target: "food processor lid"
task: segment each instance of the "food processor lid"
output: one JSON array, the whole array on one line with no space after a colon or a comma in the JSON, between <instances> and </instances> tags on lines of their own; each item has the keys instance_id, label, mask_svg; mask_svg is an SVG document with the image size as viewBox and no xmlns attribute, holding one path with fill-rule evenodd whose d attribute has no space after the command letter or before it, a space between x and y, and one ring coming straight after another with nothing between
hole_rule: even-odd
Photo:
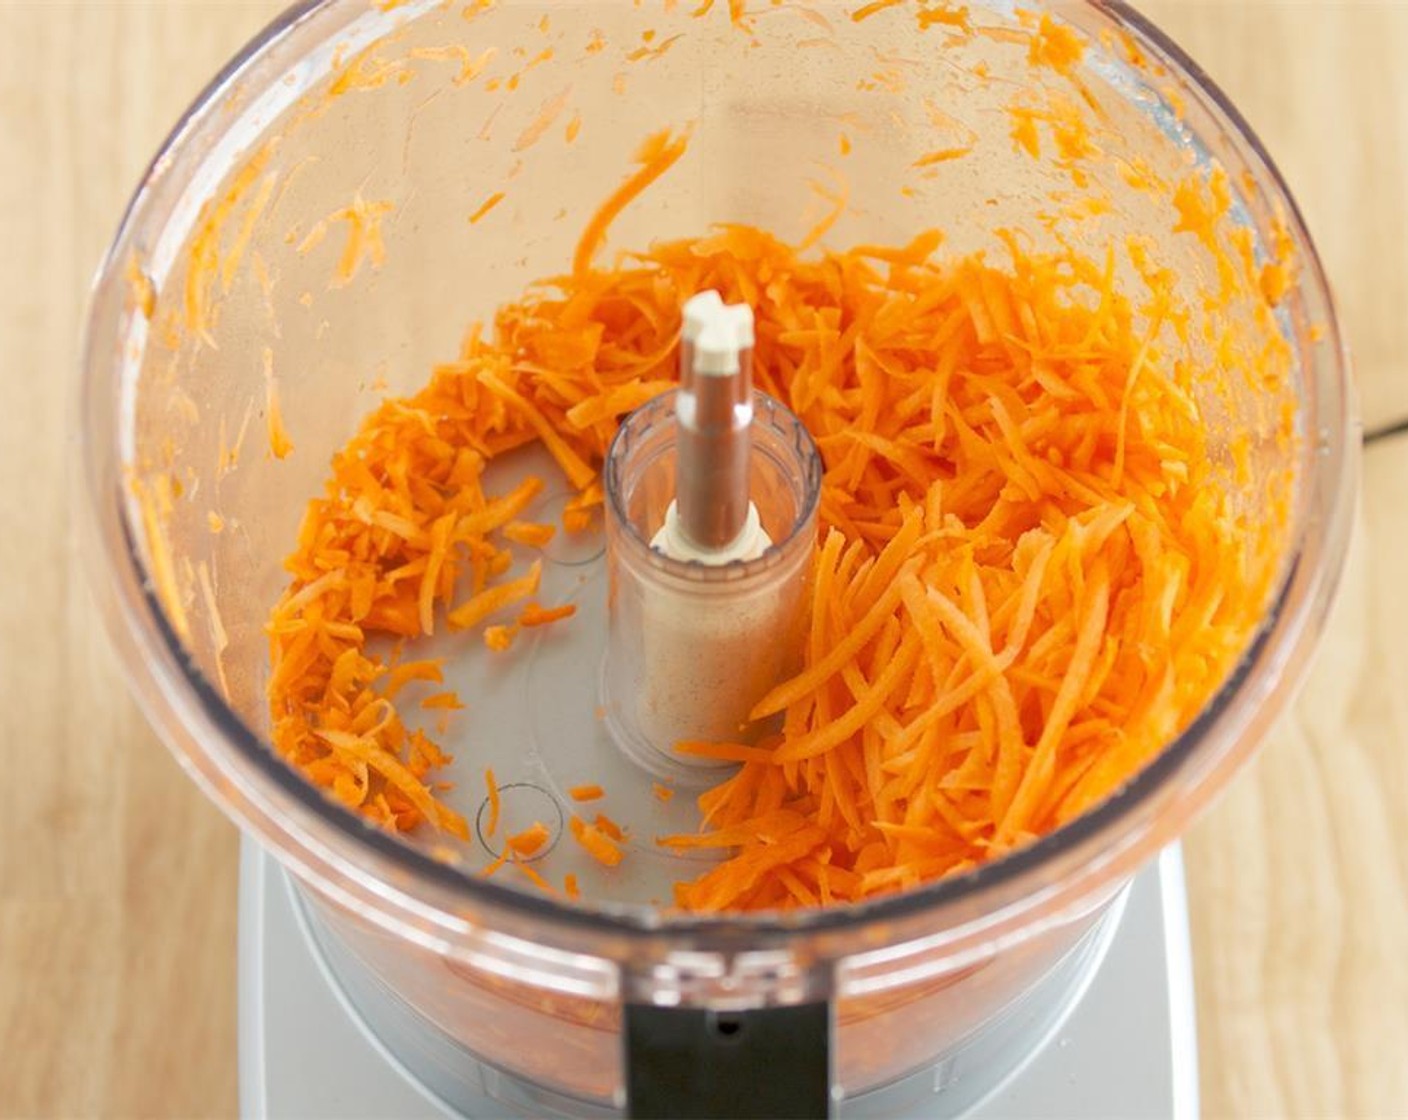
<instances>
[{"instance_id":1,"label":"food processor lid","mask_svg":"<svg viewBox=\"0 0 1408 1120\"><path fill-rule=\"evenodd\" d=\"M411 916L426 944L442 948L458 928L488 928L571 953L580 946L643 962L642 947L681 949L693 946L745 956L805 944L817 959L852 954L851 976L862 987L868 967L884 968L890 946L925 938L1016 936L1021 916L1035 906L1074 905L1092 886L1127 873L1180 831L1189 816L1250 750L1255 707L1285 695L1307 655L1309 633L1324 612L1339 575L1355 486L1350 392L1327 285L1289 191L1251 130L1202 72L1137 12L1117 0L1084 5L1085 13L1124 29L1186 85L1199 110L1226 130L1237 150L1286 206L1288 229L1304 264L1297 291L1327 327L1334 399L1317 400L1317 424L1339 451L1327 457L1317 435L1302 447L1293 544L1268 613L1236 668L1201 714L1124 788L1061 829L962 874L858 904L792 912L709 917L606 903L566 903L471 875L379 830L314 789L240 719L187 655L153 585L122 490L122 474L91 439L84 444L91 517L106 544L89 550L99 583L117 588L108 624L127 655L130 671L153 682L147 714L162 706L177 717L157 720L187 743L178 750L208 793L276 845L290 865L348 904ZM161 148L129 208L99 275L85 344L84 417L90 429L113 422L103 408L125 376L120 371L127 344L122 313L122 268L161 207L239 147L216 140L224 125L215 111L236 85L297 72L298 82L278 94L283 105L327 75L327 65L295 67L312 48L330 60L334 41L359 46L385 30L363 4L307 0L280 16L211 83ZM397 18L431 8L429 2L396 9ZM277 115L272 101L261 109L265 122ZM770 974L773 962L758 961L759 974Z\"/></svg>"}]
</instances>

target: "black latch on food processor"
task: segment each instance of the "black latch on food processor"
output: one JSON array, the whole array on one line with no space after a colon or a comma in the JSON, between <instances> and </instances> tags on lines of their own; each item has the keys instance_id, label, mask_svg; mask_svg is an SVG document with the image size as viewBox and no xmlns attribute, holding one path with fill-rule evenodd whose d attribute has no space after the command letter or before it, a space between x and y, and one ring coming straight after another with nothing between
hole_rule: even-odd
<instances>
[{"instance_id":1,"label":"black latch on food processor","mask_svg":"<svg viewBox=\"0 0 1408 1120\"><path fill-rule=\"evenodd\" d=\"M731 1012L709 1009L627 1004L624 1013L626 1115L633 1118L693 1118L717 1120L736 1118L822 1118L831 1115L831 1005L823 1001L796 1005Z\"/></svg>"}]
</instances>

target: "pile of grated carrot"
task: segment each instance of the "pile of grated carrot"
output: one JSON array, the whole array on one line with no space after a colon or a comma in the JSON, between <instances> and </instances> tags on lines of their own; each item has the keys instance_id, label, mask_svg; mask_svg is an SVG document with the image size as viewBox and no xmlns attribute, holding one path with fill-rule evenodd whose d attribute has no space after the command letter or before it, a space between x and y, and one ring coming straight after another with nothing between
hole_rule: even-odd
<instances>
[{"instance_id":1,"label":"pile of grated carrot","mask_svg":"<svg viewBox=\"0 0 1408 1120\"><path fill-rule=\"evenodd\" d=\"M519 609L519 622L485 632L490 648L505 649L519 625L556 624L569 612L536 604L539 565L515 575L505 541L544 542L552 529L518 522L542 484L532 478L506 494L485 494L483 472L497 454L540 440L578 491L564 527L579 530L602 495L597 472L621 417L674 384L682 301L707 288L755 310L757 387L790 405L815 437L826 465L803 670L765 696L752 714L781 728L756 744L683 743L680 750L741 763L735 774L699 799L704 830L660 843L722 849L725 859L675 890L678 905L696 911L812 906L859 900L972 868L1059 826L1118 789L1194 718L1228 674L1263 610L1271 568L1233 514L1192 389L1196 378L1219 376L1168 355L1159 327L1174 316L1170 293L1153 281L1138 306L1114 287L1114 256L1099 265L1071 251L1041 255L1006 233L1002 257L943 258L936 231L902 246L867 246L807 256L754 227L725 226L702 238L657 244L606 269L592 263L612 215L678 158L683 143L661 135L642 154L642 168L586 227L570 275L545 281L497 313L489 336L479 328L416 396L383 402L335 459L325 494L310 504L288 567L293 582L272 612L270 699L276 748L334 797L394 831L429 825L466 837L466 822L437 796L446 755L422 730L408 730L396 697L409 680L440 681L439 663L374 656L371 638L413 639L442 625L479 628L495 610ZM614 865L622 856L601 829L573 818L576 839Z\"/></svg>"}]
</instances>

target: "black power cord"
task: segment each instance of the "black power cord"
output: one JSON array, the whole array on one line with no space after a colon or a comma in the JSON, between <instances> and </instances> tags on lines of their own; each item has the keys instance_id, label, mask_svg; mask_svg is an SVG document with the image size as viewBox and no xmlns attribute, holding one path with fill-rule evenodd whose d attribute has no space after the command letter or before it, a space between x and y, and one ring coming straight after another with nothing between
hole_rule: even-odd
<instances>
[{"instance_id":1,"label":"black power cord","mask_svg":"<svg viewBox=\"0 0 1408 1120\"><path fill-rule=\"evenodd\" d=\"M1386 425L1366 431L1363 436L1363 444L1367 447L1386 439L1408 433L1408 418L1404 418Z\"/></svg>"}]
</instances>

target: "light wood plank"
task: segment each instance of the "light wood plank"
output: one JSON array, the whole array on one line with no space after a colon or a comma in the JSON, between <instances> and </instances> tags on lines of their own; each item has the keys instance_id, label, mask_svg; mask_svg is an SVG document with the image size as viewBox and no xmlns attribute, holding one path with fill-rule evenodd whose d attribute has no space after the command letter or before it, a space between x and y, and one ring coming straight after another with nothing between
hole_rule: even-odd
<instances>
[{"instance_id":1,"label":"light wood plank","mask_svg":"<svg viewBox=\"0 0 1408 1120\"><path fill-rule=\"evenodd\" d=\"M5 841L0 844L0 1116L230 1116L236 1112L234 982L236 833L186 780L128 700L86 593L66 483L75 445L68 435L78 340L88 284L139 174L180 111L236 47L267 19L275 4L0 4L0 239L7 261L0 273L0 363L8 386L0 415L0 570L5 576L0 604L0 755L7 778L0 786Z\"/></svg>"},{"instance_id":2,"label":"light wood plank","mask_svg":"<svg viewBox=\"0 0 1408 1120\"><path fill-rule=\"evenodd\" d=\"M1342 593L1304 694L1254 764L1188 840L1188 855L1199 1004L1204 1102L1209 1116L1398 1116L1408 1114L1408 847L1408 700L1402 685L1401 652L1408 621L1408 596L1399 574L1408 538L1400 497L1408 483L1408 438L1377 445L1366 456L1364 517Z\"/></svg>"}]
</instances>

